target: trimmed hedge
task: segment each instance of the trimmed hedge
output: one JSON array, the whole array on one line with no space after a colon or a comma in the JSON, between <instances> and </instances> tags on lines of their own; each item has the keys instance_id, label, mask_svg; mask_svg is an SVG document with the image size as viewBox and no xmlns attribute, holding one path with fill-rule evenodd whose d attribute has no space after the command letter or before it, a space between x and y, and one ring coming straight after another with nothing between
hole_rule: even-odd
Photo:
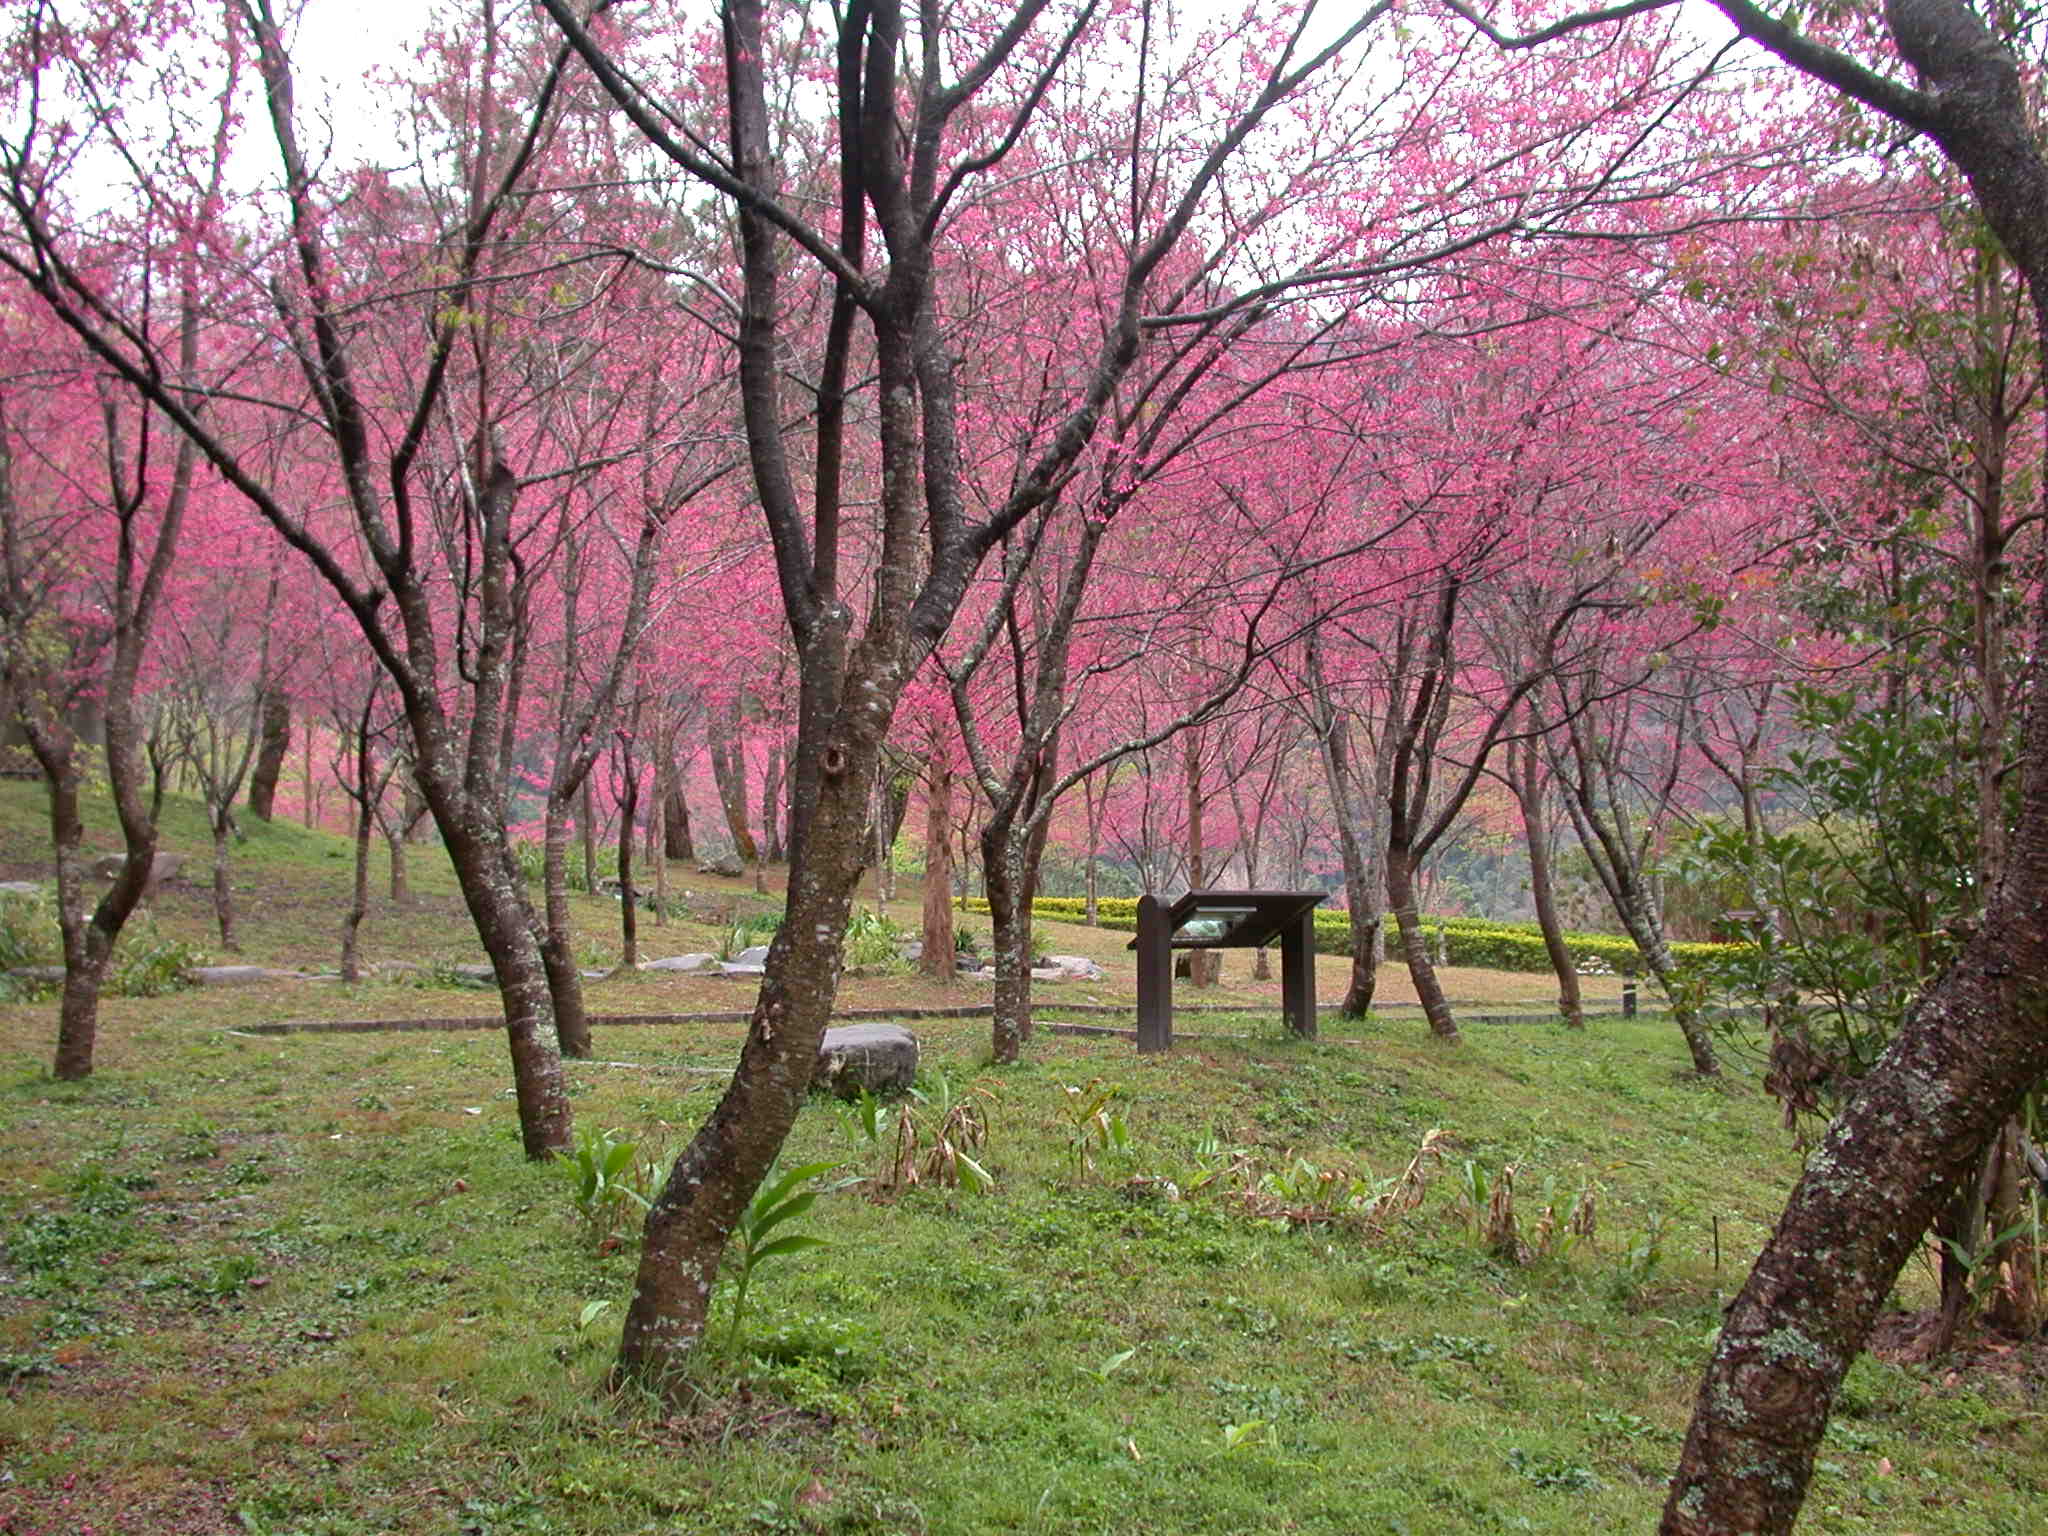
<instances>
[{"instance_id":1,"label":"trimmed hedge","mask_svg":"<svg viewBox=\"0 0 2048 1536\"><path fill-rule=\"evenodd\" d=\"M1442 931L1446 965L1542 974L1551 968L1538 925L1460 917L1424 918L1425 933L1432 940ZM1567 932L1566 941L1580 970L1608 970L1625 973L1639 967L1635 943L1623 936ZM1317 909L1314 916L1318 952L1336 955L1349 954L1349 916L1341 910ZM1102 898L1097 903L1099 926L1113 931L1136 932L1136 898ZM1034 915L1049 921L1085 922L1086 904L1084 898L1040 897L1033 904ZM1722 956L1743 946L1708 943L1675 943L1670 946L1680 965ZM969 898L965 909L986 915L989 906L984 899ZM1389 917L1389 949L1393 952L1398 942L1398 928Z\"/></svg>"}]
</instances>

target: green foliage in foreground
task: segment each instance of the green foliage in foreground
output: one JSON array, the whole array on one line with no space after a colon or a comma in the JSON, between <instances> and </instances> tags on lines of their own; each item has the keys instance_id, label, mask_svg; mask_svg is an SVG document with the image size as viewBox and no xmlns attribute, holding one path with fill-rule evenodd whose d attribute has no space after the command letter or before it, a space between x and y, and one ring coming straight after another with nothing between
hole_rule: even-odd
<instances>
[{"instance_id":1,"label":"green foliage in foreground","mask_svg":"<svg viewBox=\"0 0 2048 1536\"><path fill-rule=\"evenodd\" d=\"M161 996L187 986L186 971L207 963L207 955L198 945L163 932L149 914L141 912L125 924L102 985L103 997L148 998ZM12 893L0 893L0 1001L32 999L57 993L59 982L5 973L21 968L51 969L63 966L62 940L53 893L39 899Z\"/></svg>"},{"instance_id":2,"label":"green foliage in foreground","mask_svg":"<svg viewBox=\"0 0 2048 1536\"><path fill-rule=\"evenodd\" d=\"M496 1033L247 1037L220 1030L230 1000L187 994L110 1008L101 1073L84 1084L53 1084L43 1066L48 1009L0 1008L0 1526L298 1533L978 1532L1638 1532L1651 1524L1723 1302L1761 1242L1795 1167L1768 1099L1690 1082L1669 1023L1651 1018L1571 1036L1542 1021L1473 1029L1455 1052L1427 1044L1412 1023L1360 1025L1364 1046L1213 1038L1140 1060L1122 1042L1040 1036L1025 1067L987 1071L985 1025L920 1024L929 1067L997 1089L976 1154L994 1188L872 1180L822 1193L800 1224L830 1245L760 1270L739 1318L727 1275L704 1359L673 1403L604 1387L638 1255L630 1218L597 1244L564 1171L522 1163ZM1849 1376L1801 1530L1953 1535L2033 1530L2048 1479L2048 1434L2016 1361L1999 1373L1861 1362ZM578 1120L615 1145L675 1146L716 1098L738 1029L606 1031L595 1063L569 1065ZM885 1158L884 1135L820 1099L800 1117L785 1163ZM1075 1114L1113 1082L1121 1135ZM1520 1205L1518 1247L1497 1204L1509 1164ZM1594 1230L1561 1240L1589 1197Z\"/></svg>"},{"instance_id":3,"label":"green foliage in foreground","mask_svg":"<svg viewBox=\"0 0 2048 1536\"><path fill-rule=\"evenodd\" d=\"M1551 970L1538 925L1473 918L1431 916L1423 918L1424 933L1433 950L1441 942L1443 963L1454 966L1532 973ZM1564 936L1579 970L1632 974L1638 967L1637 949L1629 939L1613 935L1570 932ZM1346 912L1322 907L1314 913L1317 949L1322 954L1348 955L1351 941ZM1099 926L1115 931L1136 932L1136 898L1102 898L1097 904ZM1054 921L1076 922L1085 920L1086 902L1080 898L1040 897L1032 904L1035 916ZM1712 943L1674 943L1671 950L1682 965L1722 959L1748 946ZM1386 922L1390 953L1399 941L1399 924L1389 915ZM967 900L966 910L986 914L989 905L981 898Z\"/></svg>"}]
</instances>

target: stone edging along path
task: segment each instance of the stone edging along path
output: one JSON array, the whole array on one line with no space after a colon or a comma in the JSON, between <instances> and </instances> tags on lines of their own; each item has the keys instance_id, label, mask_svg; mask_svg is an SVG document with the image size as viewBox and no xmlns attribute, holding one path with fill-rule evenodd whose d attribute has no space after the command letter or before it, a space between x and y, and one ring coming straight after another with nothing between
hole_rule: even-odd
<instances>
[{"instance_id":1,"label":"stone edging along path","mask_svg":"<svg viewBox=\"0 0 2048 1536\"><path fill-rule=\"evenodd\" d=\"M501 1015L480 1014L456 1017L368 1020L291 1020L241 1025L227 1032L243 1036L401 1032L452 1032L498 1029L504 1024ZM592 1014L587 1019L592 1028L679 1026L697 1024L749 1023L751 1009L679 1013L631 1014ZM984 1004L949 1007L857 1008L834 1011L833 1019L847 1021L962 1020L992 1018L993 1006ZM1063 1022L1035 1016L1035 1024L1053 1034L1136 1038L1135 1028ZM1053 1003L1034 1007L1034 1013L1082 1014L1130 1017L1134 1005ZM1551 1017L1543 1012L1460 1014L1460 1022L1468 1024L1510 1024ZM1245 1013L1257 1010L1230 1005L1204 1004L1178 1007L1175 1015L1202 1013ZM1588 1023L1623 1017L1618 1009L1585 1013ZM1320 1006L1318 1013L1336 1015L1337 1004ZM1176 1039L1201 1039L1199 1035L1177 1030ZM1415 1008L1419 1004L1396 1003L1385 1006Z\"/></svg>"}]
</instances>

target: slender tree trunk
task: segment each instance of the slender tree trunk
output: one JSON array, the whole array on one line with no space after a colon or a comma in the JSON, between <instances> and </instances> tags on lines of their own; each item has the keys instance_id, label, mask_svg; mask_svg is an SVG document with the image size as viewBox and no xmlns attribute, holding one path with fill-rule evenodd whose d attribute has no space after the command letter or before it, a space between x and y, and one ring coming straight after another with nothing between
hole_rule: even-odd
<instances>
[{"instance_id":1,"label":"slender tree trunk","mask_svg":"<svg viewBox=\"0 0 2048 1536\"><path fill-rule=\"evenodd\" d=\"M780 743L773 743L770 748L764 767L761 806L763 857L768 862L781 863L787 858L781 831L784 821L781 811L783 779L783 751Z\"/></svg>"},{"instance_id":2,"label":"slender tree trunk","mask_svg":"<svg viewBox=\"0 0 2048 1536\"><path fill-rule=\"evenodd\" d=\"M389 898L395 906L404 906L410 903L405 851L406 829L401 827L385 832L389 866Z\"/></svg>"},{"instance_id":3,"label":"slender tree trunk","mask_svg":"<svg viewBox=\"0 0 2048 1536\"><path fill-rule=\"evenodd\" d=\"M1396 839L1390 843L1386 856L1389 903L1396 922L1404 961L1421 1002L1433 1037L1449 1042L1458 1042L1461 1036L1430 959L1415 894L1413 855Z\"/></svg>"},{"instance_id":4,"label":"slender tree trunk","mask_svg":"<svg viewBox=\"0 0 2048 1536\"><path fill-rule=\"evenodd\" d=\"M1382 883L1372 866L1382 856L1378 824L1368 820L1355 782L1350 721L1330 689L1322 669L1320 651L1311 644L1306 662L1314 712L1311 720L1332 811L1344 881L1349 939L1350 972L1340 1010L1343 1017L1362 1018L1371 1011L1376 993L1378 965L1384 952Z\"/></svg>"},{"instance_id":5,"label":"slender tree trunk","mask_svg":"<svg viewBox=\"0 0 2048 1536\"><path fill-rule=\"evenodd\" d=\"M1091 927L1099 926L1099 863L1102 818L1108 791L1106 779L1099 799L1094 791L1096 775L1091 774L1082 783L1086 828L1085 887L1085 924Z\"/></svg>"},{"instance_id":6,"label":"slender tree trunk","mask_svg":"<svg viewBox=\"0 0 2048 1536\"><path fill-rule=\"evenodd\" d=\"M1695 1070L1704 1076L1716 1076L1721 1071L1711 1036L1692 1001L1667 942L1653 900L1627 870L1619 872L1621 896L1617 903L1617 915L1634 943L1644 966L1649 970L1669 1002L1674 1019L1688 1047Z\"/></svg>"},{"instance_id":7,"label":"slender tree trunk","mask_svg":"<svg viewBox=\"0 0 2048 1536\"><path fill-rule=\"evenodd\" d=\"M212 899L222 948L231 953L238 953L240 948L235 935L235 916L229 865L232 826L231 813L226 805L209 807L212 845Z\"/></svg>"},{"instance_id":8,"label":"slender tree trunk","mask_svg":"<svg viewBox=\"0 0 2048 1536\"><path fill-rule=\"evenodd\" d=\"M543 926L540 951L555 1001L555 1024L563 1055L584 1060L593 1053L589 1025L574 948L573 919L568 898L567 873L571 818L571 795L551 792L544 808L543 837ZM566 984L573 974L576 985Z\"/></svg>"},{"instance_id":9,"label":"slender tree trunk","mask_svg":"<svg viewBox=\"0 0 2048 1536\"><path fill-rule=\"evenodd\" d=\"M53 1073L60 1080L81 1080L91 1075L96 1048L97 1004L111 945L85 914L84 830L79 811L77 772L68 746L58 754L36 753L44 766L57 874L59 917L65 966Z\"/></svg>"},{"instance_id":10,"label":"slender tree trunk","mask_svg":"<svg viewBox=\"0 0 2048 1536\"><path fill-rule=\"evenodd\" d=\"M1191 890L1205 888L1207 878L1205 860L1204 799L1200 733L1192 730L1184 733L1182 759L1187 812L1189 881ZM1222 964L1221 952L1213 949L1198 949L1187 952L1189 982L1196 988L1213 987L1219 983Z\"/></svg>"},{"instance_id":11,"label":"slender tree trunk","mask_svg":"<svg viewBox=\"0 0 2048 1536\"><path fill-rule=\"evenodd\" d=\"M952 909L951 806L954 775L949 766L935 756L927 767L927 820L923 885L921 973L950 985L957 975L957 957Z\"/></svg>"},{"instance_id":12,"label":"slender tree trunk","mask_svg":"<svg viewBox=\"0 0 2048 1536\"><path fill-rule=\"evenodd\" d=\"M638 899L633 874L639 795L638 769L629 748L620 753L622 781L619 803L618 858L622 968L630 971L638 967L637 916Z\"/></svg>"},{"instance_id":13,"label":"slender tree trunk","mask_svg":"<svg viewBox=\"0 0 2048 1536\"><path fill-rule=\"evenodd\" d=\"M314 739L315 731L312 721L307 721L304 743L302 781L304 789L304 803L302 809L303 825L310 830L316 823L316 782L314 770Z\"/></svg>"},{"instance_id":14,"label":"slender tree trunk","mask_svg":"<svg viewBox=\"0 0 2048 1536\"><path fill-rule=\"evenodd\" d=\"M276 789L284 768L291 736L291 700L282 688L273 684L265 693L262 706L259 746L250 781L247 807L251 815L265 823L272 819Z\"/></svg>"},{"instance_id":15,"label":"slender tree trunk","mask_svg":"<svg viewBox=\"0 0 2048 1536\"><path fill-rule=\"evenodd\" d=\"M665 752L656 757L645 831L644 857L653 874L653 920L656 927L666 927L668 921L669 887L665 842L665 808L668 792L667 775L672 769L672 758Z\"/></svg>"},{"instance_id":16,"label":"slender tree trunk","mask_svg":"<svg viewBox=\"0 0 2048 1536\"><path fill-rule=\"evenodd\" d=\"M709 751L714 779L736 855L747 867L759 866L760 852L747 821L744 745L739 734L739 701L734 697L725 709L713 713Z\"/></svg>"},{"instance_id":17,"label":"slender tree trunk","mask_svg":"<svg viewBox=\"0 0 2048 1536\"><path fill-rule=\"evenodd\" d=\"M1509 745L1509 773L1524 825L1532 896L1547 955L1558 984L1560 1017L1567 1028L1584 1028L1582 993L1576 964L1565 940L1557 905L1551 865L1549 826L1545 812L1539 748L1534 737Z\"/></svg>"},{"instance_id":18,"label":"slender tree trunk","mask_svg":"<svg viewBox=\"0 0 2048 1536\"><path fill-rule=\"evenodd\" d=\"M590 778L586 774L581 791L580 836L585 892L595 894L597 890L597 834L594 791Z\"/></svg>"},{"instance_id":19,"label":"slender tree trunk","mask_svg":"<svg viewBox=\"0 0 2048 1536\"><path fill-rule=\"evenodd\" d=\"M365 732L358 732L356 747L356 807L351 902L344 919L340 964L341 978L346 984L361 981L360 931L369 909L369 873L373 812L378 792L370 745Z\"/></svg>"}]
</instances>

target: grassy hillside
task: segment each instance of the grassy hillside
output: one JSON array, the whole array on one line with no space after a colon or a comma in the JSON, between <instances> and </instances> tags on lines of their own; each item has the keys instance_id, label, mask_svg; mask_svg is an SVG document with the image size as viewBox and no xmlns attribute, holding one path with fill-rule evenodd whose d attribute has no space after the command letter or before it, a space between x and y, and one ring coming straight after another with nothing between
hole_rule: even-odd
<instances>
[{"instance_id":1,"label":"grassy hillside","mask_svg":"<svg viewBox=\"0 0 2048 1536\"><path fill-rule=\"evenodd\" d=\"M725 1294L703 1366L670 1403L604 1387L636 1259L633 1222L587 1222L561 1169L523 1164L497 1033L250 1036L242 1027L281 1016L488 1013L490 997L386 983L357 990L315 983L109 1002L100 1072L77 1086L48 1078L49 1006L0 1006L0 1530L305 1533L924 1532L1639 1531L1651 1524L1720 1310L1773 1219L1797 1161L1762 1094L1691 1081L1677 1032L1655 1017L1568 1035L1536 1013L1436 1047L1413 1018L1383 1017L1313 1046L1279 1041L1269 1013L1194 1017L1172 1057L1138 1059L1122 1041L1039 1034L1023 1067L990 1071L985 1023L919 1022L929 1093L986 1094L993 1193L851 1185L825 1193L803 1225L831 1246L763 1267L732 1351ZM2040 1346L1994 1340L1937 1367L1871 1358L1852 1371L1803 1530L1980 1534L2034 1530L2048 1474ZM578 1123L671 1155L722 1086L740 1026L603 1028L596 1061L568 1067ZM298 911L253 925L268 958L326 926L325 843L276 828L275 878L301 892ZM789 1156L846 1163L827 1183L876 1173L883 1159L852 1120L818 1101L801 1116ZM746 1002L734 982L603 982L605 1009ZM470 953L455 915L393 914L384 954ZM1115 1085L1127 1151L1072 1121L1073 1089ZM1522 1254L1489 1245L1476 1215L1511 1164ZM1377 1210L1433 1129L1446 1138L1413 1210ZM1590 1198L1593 1233L1565 1246L1562 1219ZM877 1000L928 984L885 978L853 983ZM1068 937L1119 956L1122 939L1074 928ZM1916 1266L1901 1302L1925 1304L1928 1277Z\"/></svg>"}]
</instances>

